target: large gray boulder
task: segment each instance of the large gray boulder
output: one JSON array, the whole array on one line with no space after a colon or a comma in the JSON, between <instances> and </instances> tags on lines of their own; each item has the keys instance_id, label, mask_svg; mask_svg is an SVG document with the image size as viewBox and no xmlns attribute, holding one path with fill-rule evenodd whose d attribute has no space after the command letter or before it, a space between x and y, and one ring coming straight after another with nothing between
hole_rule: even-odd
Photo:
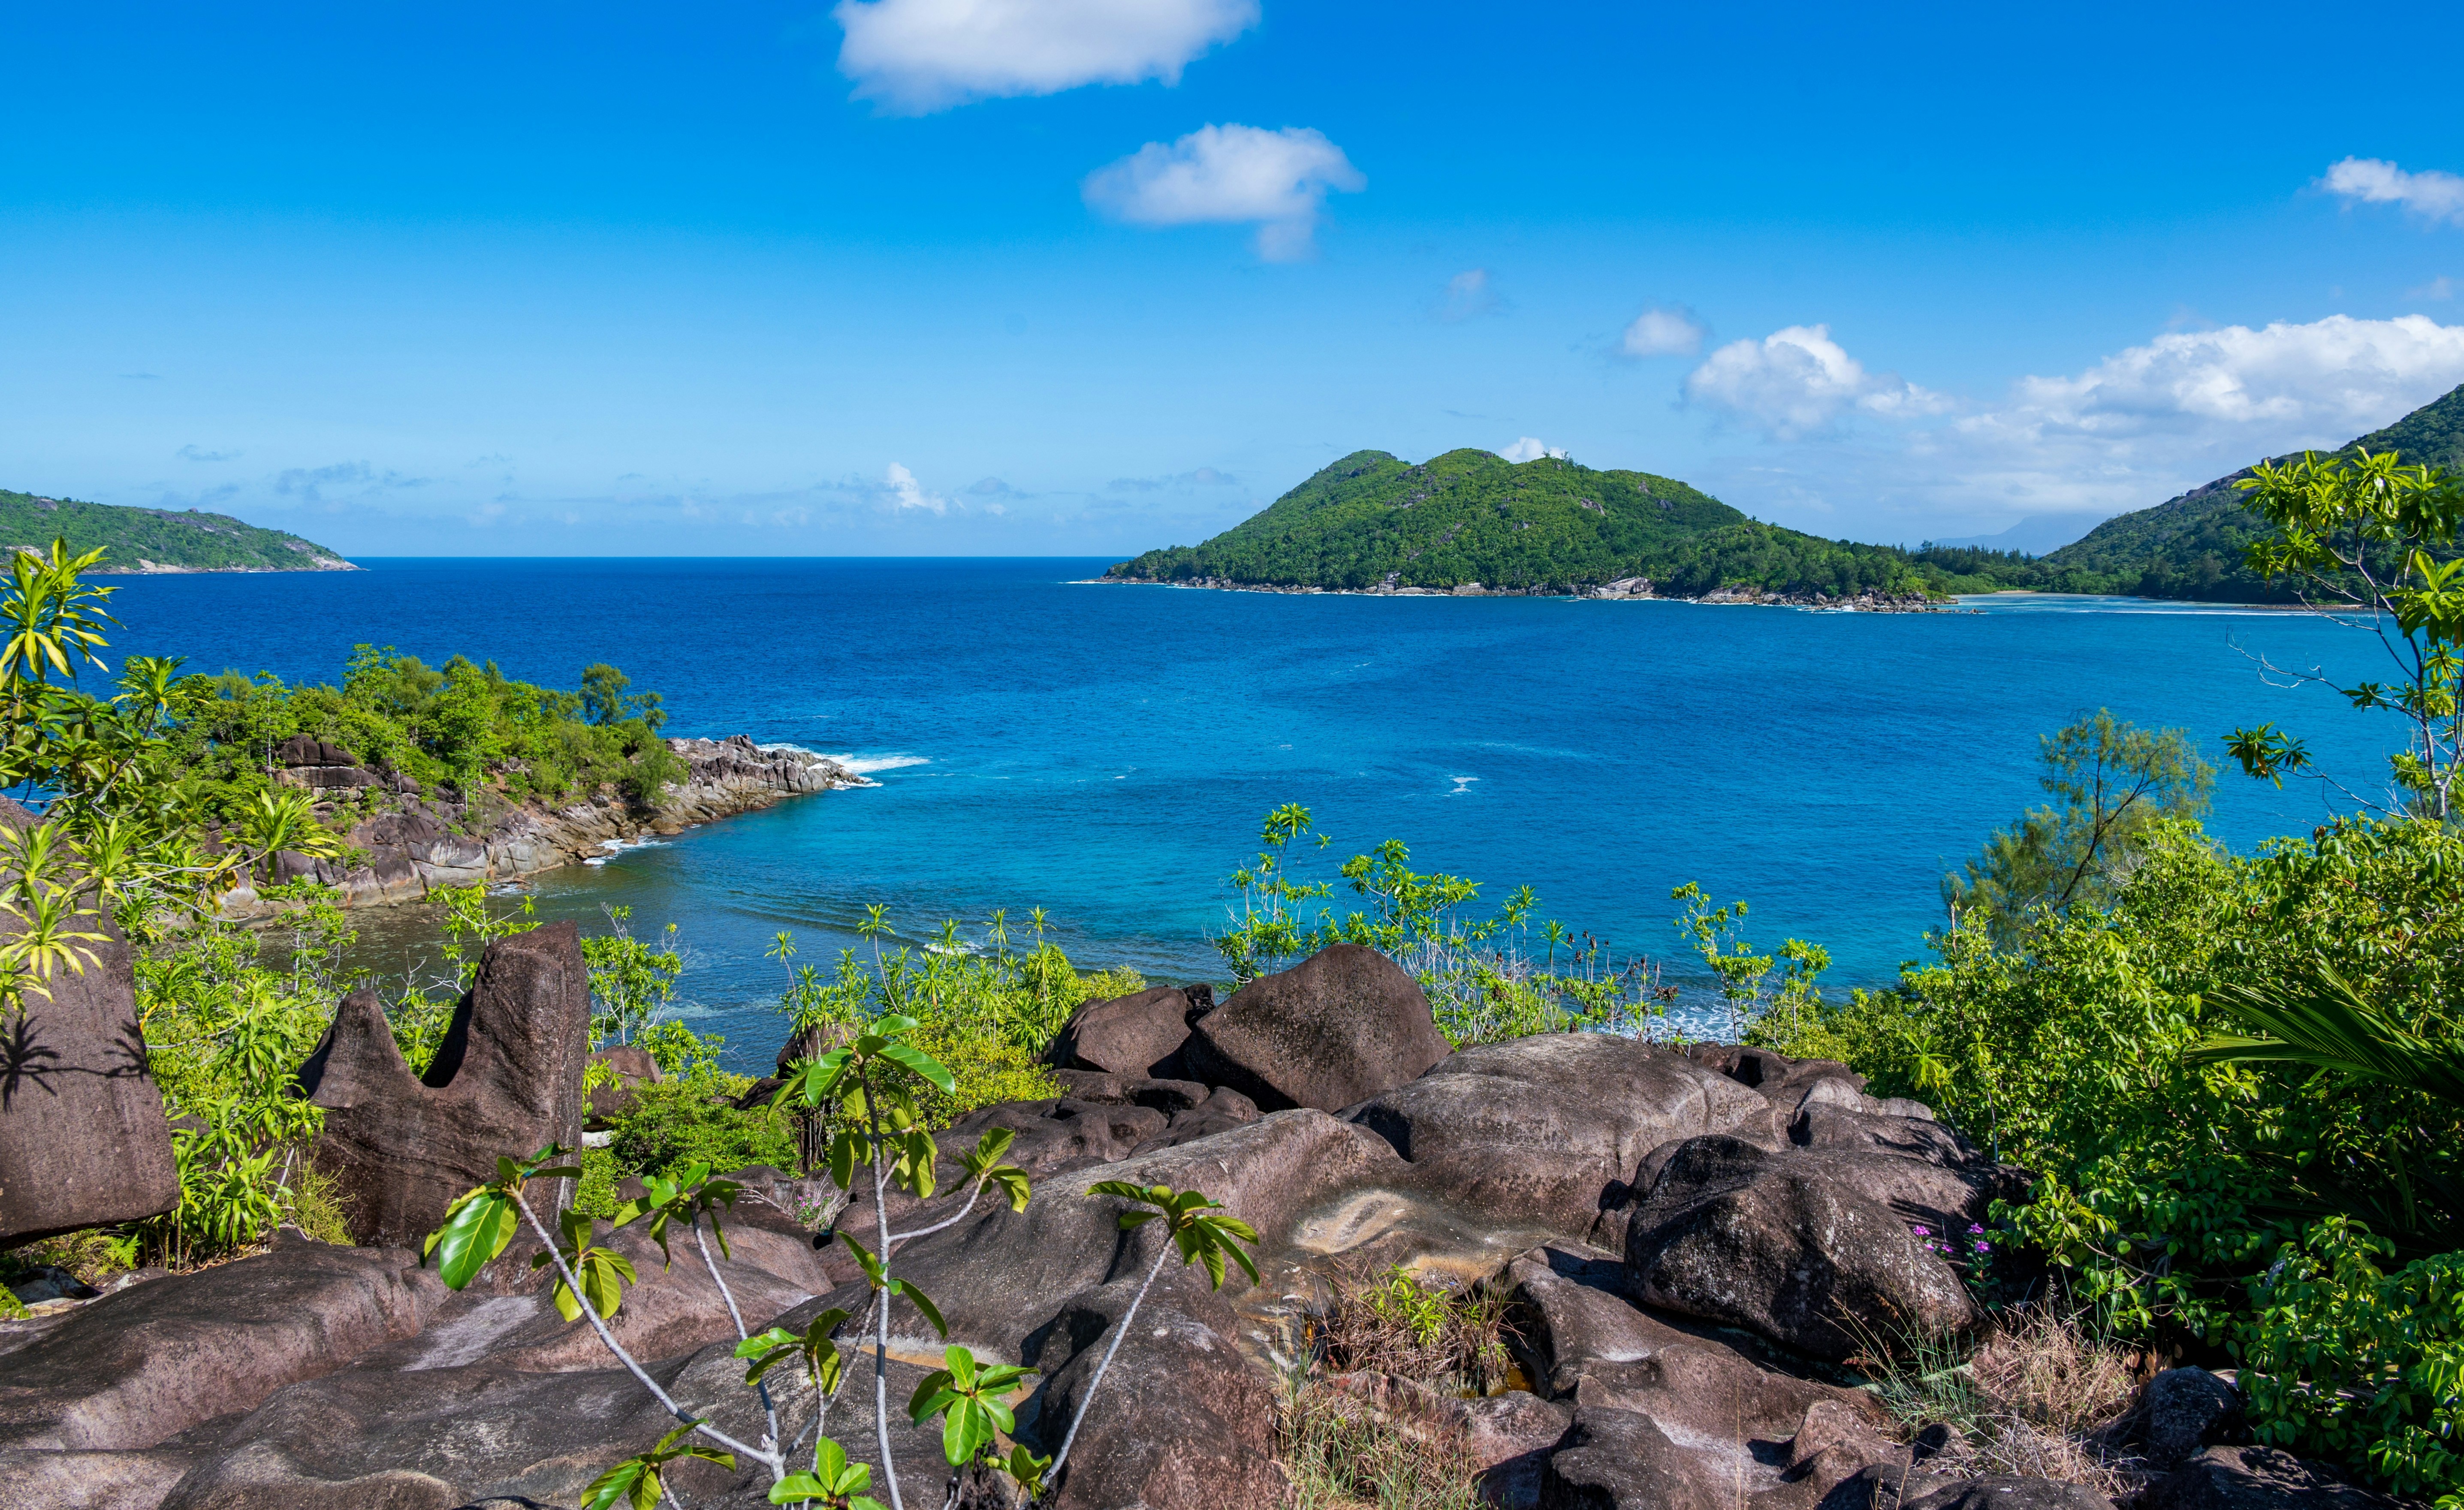
<instances>
[{"instance_id":1,"label":"large gray boulder","mask_svg":"<svg viewBox=\"0 0 2464 1510\"><path fill-rule=\"evenodd\" d=\"M1541 1478L1538 1503L1542 1510L1733 1510L1737 1498L1692 1455L1676 1444L1659 1423L1638 1412L1593 1406L1578 1409L1563 1444L1549 1458Z\"/></svg>"},{"instance_id":2,"label":"large gray boulder","mask_svg":"<svg viewBox=\"0 0 2464 1510\"><path fill-rule=\"evenodd\" d=\"M1645 1303L1745 1328L1818 1359L1844 1359L1867 1344L1966 1331L1977 1321L1977 1311L1959 1276L1911 1233L1905 1217L1856 1187L1857 1160L1800 1152L1775 1154L1731 1137L1690 1139L1666 1159L1650 1193L1630 1214L1624 1258Z\"/></svg>"},{"instance_id":3,"label":"large gray boulder","mask_svg":"<svg viewBox=\"0 0 2464 1510\"><path fill-rule=\"evenodd\" d=\"M452 1199L494 1177L499 1156L524 1158L551 1142L579 1148L585 1105L581 1088L588 1055L589 986L576 925L564 921L491 942L428 1073L414 1077L397 1047L376 994L363 991L344 999L327 1035L298 1072L299 1088L326 1113L313 1156L336 1179L359 1241L416 1247L439 1225Z\"/></svg>"},{"instance_id":4,"label":"large gray boulder","mask_svg":"<svg viewBox=\"0 0 2464 1510\"><path fill-rule=\"evenodd\" d=\"M1765 1112L1759 1095L1676 1051L1611 1034L1546 1034L1458 1051L1420 1077L1350 1108L1347 1119L1385 1138L1412 1167L1412 1188L1471 1211L1497 1226L1524 1224L1616 1251L1625 1240L1623 1210L1635 1193L1626 1183L1653 1150L1687 1138L1734 1129Z\"/></svg>"},{"instance_id":5,"label":"large gray boulder","mask_svg":"<svg viewBox=\"0 0 2464 1510\"><path fill-rule=\"evenodd\" d=\"M2401 1510L2402 1500L2354 1483L2331 1466L2299 1458L2273 1447L2209 1446L2148 1488L2139 1502L2143 1510Z\"/></svg>"},{"instance_id":6,"label":"large gray boulder","mask_svg":"<svg viewBox=\"0 0 2464 1510\"><path fill-rule=\"evenodd\" d=\"M1810 1505L1838 1481L1876 1461L1906 1462L1906 1452L1886 1442L1891 1420L1867 1394L1784 1373L1740 1352L1736 1338L1650 1313L1632 1302L1629 1277L1616 1257L1572 1244L1548 1244L1518 1257L1500 1277L1515 1350L1535 1390L1580 1410L1633 1413L1654 1422L1668 1444L1645 1443L1655 1456L1682 1469L1685 1482L1725 1484L1736 1497L1782 1496ZM1788 1457L1754 1446L1792 1442Z\"/></svg>"},{"instance_id":7,"label":"large gray boulder","mask_svg":"<svg viewBox=\"0 0 2464 1510\"><path fill-rule=\"evenodd\" d=\"M286 1235L269 1252L185 1276L156 1280L89 1302L10 1356L0 1385L0 1446L57 1451L146 1449L212 1418L251 1408L284 1385L337 1370L361 1353L416 1334L447 1292L438 1280L418 1269L416 1254L400 1250L337 1248Z\"/></svg>"},{"instance_id":8,"label":"large gray boulder","mask_svg":"<svg viewBox=\"0 0 2464 1510\"><path fill-rule=\"evenodd\" d=\"M42 991L26 991L20 1011L0 1014L0 1246L83 1228L139 1220L172 1210L180 1190L161 1094L152 1079L135 1003L135 985L129 951L106 907L88 899L96 914L78 921L78 930L103 934L83 969L55 968ZM18 804L0 797L0 823L22 834L39 821ZM23 925L0 911L0 945L17 938ZM74 886L82 882L72 870L53 878Z\"/></svg>"},{"instance_id":9,"label":"large gray boulder","mask_svg":"<svg viewBox=\"0 0 2464 1510\"><path fill-rule=\"evenodd\" d=\"M1241 1355L1234 1340L1236 1318L1222 1298L1189 1280L1184 1277L1165 1295L1151 1294L1136 1315L1089 1408L1060 1482L1054 1510L1107 1510L1133 1505L1151 1510L1216 1510L1228 1505L1273 1505L1283 1501L1285 1480L1275 1458L1276 1399L1271 1380ZM1045 1376L1021 1413L1021 1437L1048 1455L1057 1452L1093 1380L1093 1371L1119 1328L1143 1276L1128 1276L1071 1299L1042 1335L1028 1361Z\"/></svg>"},{"instance_id":10,"label":"large gray boulder","mask_svg":"<svg viewBox=\"0 0 2464 1510\"><path fill-rule=\"evenodd\" d=\"M1195 1023L1181 1051L1188 1078L1239 1090L1265 1111L1308 1107L1330 1112L1341 1110L1415 1079L1447 1057L1449 1046L1436 1025L1426 998L1409 975L1383 955L1363 946L1337 943L1287 971L1256 979Z\"/></svg>"},{"instance_id":11,"label":"large gray boulder","mask_svg":"<svg viewBox=\"0 0 2464 1510\"><path fill-rule=\"evenodd\" d=\"M1060 1068L1167 1080L1182 1078L1181 1048L1188 1039L1195 1003L1184 990L1166 987L1087 1003L1073 1014L1046 1049L1045 1061Z\"/></svg>"}]
</instances>

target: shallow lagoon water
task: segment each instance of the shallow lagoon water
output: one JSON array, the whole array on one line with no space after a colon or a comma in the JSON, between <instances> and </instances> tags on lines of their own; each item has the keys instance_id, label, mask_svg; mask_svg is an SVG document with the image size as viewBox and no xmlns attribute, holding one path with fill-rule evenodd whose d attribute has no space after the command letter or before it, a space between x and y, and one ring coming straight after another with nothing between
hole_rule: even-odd
<instances>
[{"instance_id":1,"label":"shallow lagoon water","mask_svg":"<svg viewBox=\"0 0 2464 1510\"><path fill-rule=\"evenodd\" d=\"M355 643L391 645L436 664L460 651L525 679L570 688L586 663L608 659L666 697L671 733L785 742L865 761L877 786L805 798L544 876L533 888L541 913L596 920L603 905L631 906L637 930L675 922L693 961L682 993L742 1065L774 1052L780 967L761 956L777 930L793 930L808 963L851 944L866 903L886 903L911 943L953 916L976 931L993 908L1047 909L1057 938L1082 965L1125 962L1164 979L1220 975L1206 934L1224 920L1225 876L1253 850L1259 818L1283 801L1306 803L1333 841L1320 870L1390 836L1409 843L1414 864L1477 878L1489 901L1529 883L1547 916L1669 962L1671 979L1695 980L1675 950L1669 888L1688 880L1752 907L1748 936L1766 947L1792 935L1825 945L1839 986L1888 980L1939 919L1938 875L2036 799L2035 739L2083 710L2193 730L2216 763L2229 727L2270 720L2307 737L2323 767L2359 790L2378 791L2400 728L2317 688L2271 688L2251 657L2380 676L2368 636L2311 614L2005 594L1954 613L1886 615L1548 599L1367 598L1079 584L1102 560L369 560L366 573L121 578L119 652L185 654L194 669L270 670L290 680L336 680ZM2220 770L2211 831L2237 848L2309 829L2333 811L2315 783L2276 789ZM365 914L372 961L398 970L425 948L425 908Z\"/></svg>"}]
</instances>

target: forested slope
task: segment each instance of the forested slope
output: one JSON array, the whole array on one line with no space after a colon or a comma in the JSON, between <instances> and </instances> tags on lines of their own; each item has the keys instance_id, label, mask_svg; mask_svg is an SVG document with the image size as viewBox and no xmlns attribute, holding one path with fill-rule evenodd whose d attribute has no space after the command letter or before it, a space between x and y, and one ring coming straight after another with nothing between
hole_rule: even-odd
<instances>
[{"instance_id":1,"label":"forested slope","mask_svg":"<svg viewBox=\"0 0 2464 1510\"><path fill-rule=\"evenodd\" d=\"M291 534L253 526L231 516L192 510L181 512L99 504L0 490L0 559L19 549L46 550L55 538L65 537L74 554L104 546L110 553L94 570L99 574L159 571L276 571L357 569L333 551Z\"/></svg>"}]
</instances>

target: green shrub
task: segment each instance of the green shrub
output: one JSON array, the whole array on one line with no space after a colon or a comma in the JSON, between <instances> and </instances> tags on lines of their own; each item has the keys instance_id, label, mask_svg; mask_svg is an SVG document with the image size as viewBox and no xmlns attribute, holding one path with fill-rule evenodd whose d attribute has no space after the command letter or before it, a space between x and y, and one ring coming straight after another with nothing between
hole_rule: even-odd
<instances>
[{"instance_id":1,"label":"green shrub","mask_svg":"<svg viewBox=\"0 0 2464 1510\"><path fill-rule=\"evenodd\" d=\"M715 1085L707 1078L691 1078L639 1086L632 1104L615 1120L609 1148L615 1166L631 1174L660 1173L673 1167L704 1161L720 1173L761 1163L787 1170L796 1163L796 1145L790 1121L783 1112L766 1107L748 1111L714 1098Z\"/></svg>"},{"instance_id":2,"label":"green shrub","mask_svg":"<svg viewBox=\"0 0 2464 1510\"><path fill-rule=\"evenodd\" d=\"M2360 1223L2334 1216L2310 1226L2299 1244L2287 1244L2274 1270L2254 1288L2258 1312L2248 1330L2240 1383L2258 1439L2300 1454L2365 1463L2375 1478L2401 1495L2437 1494L2441 1507L2464 1504L2464 1254L2445 1253L2387 1273L2379 1265L2395 1251Z\"/></svg>"}]
</instances>

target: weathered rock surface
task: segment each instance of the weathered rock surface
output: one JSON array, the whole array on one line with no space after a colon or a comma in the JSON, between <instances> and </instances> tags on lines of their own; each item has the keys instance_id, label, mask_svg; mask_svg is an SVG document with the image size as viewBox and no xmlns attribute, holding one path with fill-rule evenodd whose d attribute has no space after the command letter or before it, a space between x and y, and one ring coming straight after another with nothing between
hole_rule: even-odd
<instances>
[{"instance_id":1,"label":"weathered rock surface","mask_svg":"<svg viewBox=\"0 0 2464 1510\"><path fill-rule=\"evenodd\" d=\"M1133 1505L1157 1510L1206 1510L1228 1505L1273 1505L1283 1499L1284 1478L1275 1459L1275 1399L1272 1384L1237 1347L1233 1313L1220 1297L1183 1281L1169 1295L1151 1294L1131 1324L1071 1452L1054 1505L1071 1510L1105 1510ZM1071 1299L1038 1338L1028 1360L1045 1375L1020 1421L1021 1435L1045 1453L1056 1453L1143 1276L1127 1276Z\"/></svg>"},{"instance_id":2,"label":"weathered rock surface","mask_svg":"<svg viewBox=\"0 0 2464 1510\"><path fill-rule=\"evenodd\" d=\"M1766 1103L1752 1091L1672 1050L1605 1034L1551 1034L1458 1051L1419 1078L1348 1109L1346 1118L1384 1137L1412 1167L1413 1186L1488 1215L1500 1224L1527 1223L1614 1250L1623 1245L1627 1181L1654 1149L1692 1136L1731 1130L1766 1113Z\"/></svg>"},{"instance_id":3,"label":"weathered rock surface","mask_svg":"<svg viewBox=\"0 0 2464 1510\"><path fill-rule=\"evenodd\" d=\"M323 1041L298 1072L299 1087L326 1115L313 1152L319 1166L336 1178L359 1240L415 1248L438 1226L453 1198L494 1177L498 1156L524 1157L552 1142L580 1145L590 994L576 926L566 921L492 941L426 1076L414 1078L399 1052L376 995L363 991L344 999Z\"/></svg>"},{"instance_id":4,"label":"weathered rock surface","mask_svg":"<svg viewBox=\"0 0 2464 1510\"><path fill-rule=\"evenodd\" d=\"M1550 1456L1542 1476L1538 1501L1543 1510L1728 1510L1737 1500L1650 1417L1636 1412L1588 1405L1578 1409L1564 1444Z\"/></svg>"},{"instance_id":5,"label":"weathered rock surface","mask_svg":"<svg viewBox=\"0 0 2464 1510\"><path fill-rule=\"evenodd\" d=\"M440 1282L416 1268L416 1254L396 1249L346 1249L288 1237L267 1253L185 1277L143 1284L93 1302L10 1356L0 1387L0 1446L59 1450L146 1449L212 1418L250 1408L285 1384L333 1371L361 1353L416 1333L446 1293Z\"/></svg>"},{"instance_id":6,"label":"weathered rock surface","mask_svg":"<svg viewBox=\"0 0 2464 1510\"><path fill-rule=\"evenodd\" d=\"M85 1227L137 1220L167 1211L178 1202L178 1183L160 1091L151 1078L134 999L135 985L128 947L105 911L79 922L79 930L102 933L84 970L57 969L48 979L49 995L25 993L22 1012L0 1015L0 1243L15 1243ZM0 823L20 832L36 825L33 814L0 797ZM0 913L0 943L14 939L22 930L14 919Z\"/></svg>"},{"instance_id":7,"label":"weathered rock surface","mask_svg":"<svg viewBox=\"0 0 2464 1510\"><path fill-rule=\"evenodd\" d=\"M2128 1436L2150 1465L2161 1470L2172 1470L2210 1446L2236 1443L2247 1436L2244 1404L2236 1388L2205 1369L2192 1367L2166 1370L2148 1382L2129 1424Z\"/></svg>"},{"instance_id":8,"label":"weathered rock surface","mask_svg":"<svg viewBox=\"0 0 2464 1510\"><path fill-rule=\"evenodd\" d=\"M1903 1510L2108 1510L2113 1501L2086 1486L2032 1477L2001 1476L1965 1479L1935 1489L1920 1498L1903 1497L1900 1501Z\"/></svg>"},{"instance_id":9,"label":"weathered rock surface","mask_svg":"<svg viewBox=\"0 0 2464 1510\"><path fill-rule=\"evenodd\" d=\"M2400 1510L2401 1500L2356 1484L2327 1465L2302 1460L2279 1450L2264 1447L2211 1446L2202 1451L2148 1489L2140 1501L2143 1510Z\"/></svg>"},{"instance_id":10,"label":"weathered rock surface","mask_svg":"<svg viewBox=\"0 0 2464 1510\"><path fill-rule=\"evenodd\" d=\"M1084 1004L1074 1013L1045 1051L1045 1061L1061 1068L1156 1079L1180 1079L1184 1067L1181 1050L1188 1038L1194 1004L1184 990L1166 987Z\"/></svg>"},{"instance_id":11,"label":"weathered rock surface","mask_svg":"<svg viewBox=\"0 0 2464 1510\"><path fill-rule=\"evenodd\" d=\"M1882 1439L1890 1421L1869 1396L1778 1371L1738 1350L1736 1337L1644 1311L1632 1302L1630 1275L1615 1256L1568 1244L1550 1244L1517 1258L1500 1277L1520 1362L1537 1390L1581 1410L1634 1414L1652 1422L1667 1445L1646 1442L1643 1449L1691 1485L1716 1485L1732 1499L1778 1498L1809 1507L1836 1483L1877 1460L1906 1461L1906 1453ZM1571 1470L1560 1478L1592 1482Z\"/></svg>"},{"instance_id":12,"label":"weathered rock surface","mask_svg":"<svg viewBox=\"0 0 2464 1510\"><path fill-rule=\"evenodd\" d=\"M1754 1330L1764 1337L1816 1357L1844 1360L1866 1340L1964 1331L1975 1323L1976 1309L1958 1275L1925 1246L1898 1213L1859 1188L1898 1173L1872 1164L1898 1162L1850 1154L1771 1153L1731 1136L1690 1139L1664 1162L1649 1194L1629 1216L1624 1257L1642 1299L1650 1304Z\"/></svg>"},{"instance_id":13,"label":"weathered rock surface","mask_svg":"<svg viewBox=\"0 0 2464 1510\"><path fill-rule=\"evenodd\" d=\"M1359 945L1338 944L1328 947L1291 969L1252 982L1196 1022L1181 1052L1191 1078L1240 1091L1266 1111L1307 1106L1331 1113L1414 1080L1447 1057L1450 1047L1437 1028L1426 998L1410 976L1380 953Z\"/></svg>"}]
</instances>

